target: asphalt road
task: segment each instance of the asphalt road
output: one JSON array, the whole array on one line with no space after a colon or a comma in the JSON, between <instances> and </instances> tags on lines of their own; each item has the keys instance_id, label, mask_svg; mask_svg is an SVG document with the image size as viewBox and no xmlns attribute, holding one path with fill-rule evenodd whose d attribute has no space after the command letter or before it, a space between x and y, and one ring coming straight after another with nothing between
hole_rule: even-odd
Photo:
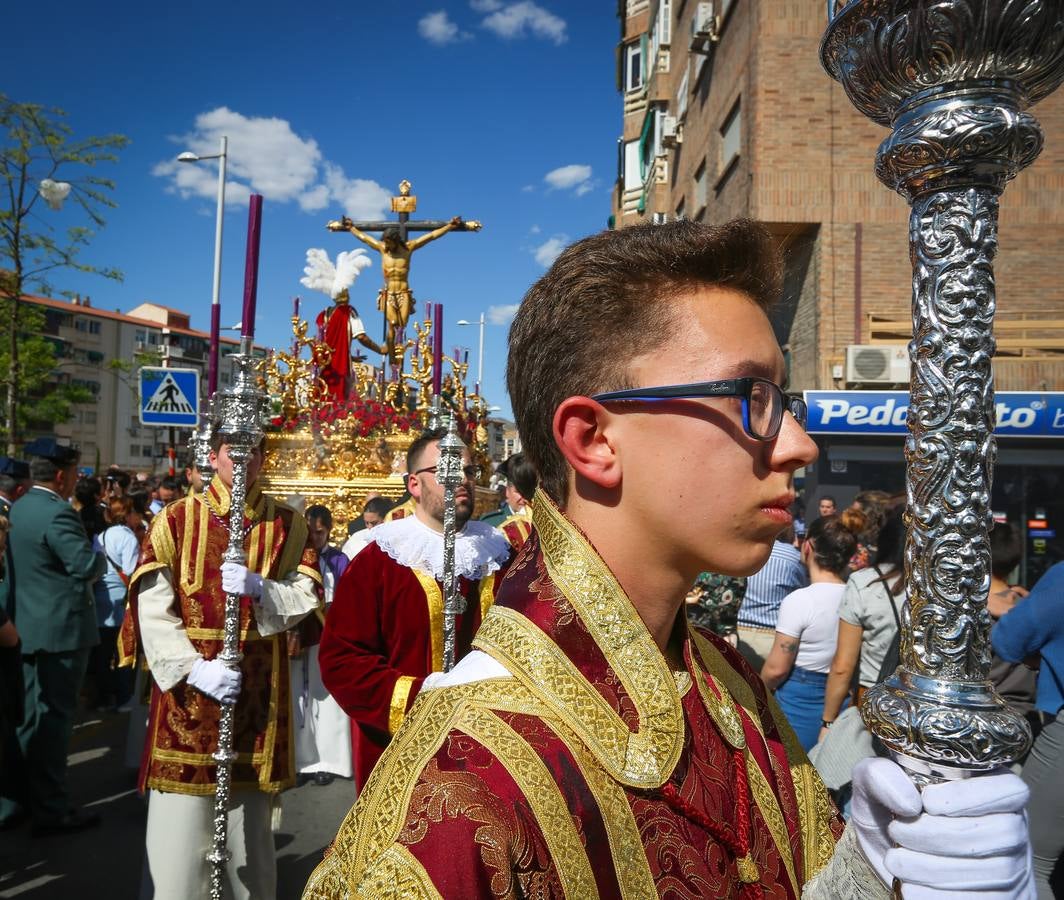
<instances>
[{"instance_id":1,"label":"asphalt road","mask_svg":"<svg viewBox=\"0 0 1064 900\"><path fill-rule=\"evenodd\" d=\"M77 834L33 839L27 825L0 834L0 898L24 898L28 900L136 900L141 897L146 802L136 793L136 771L125 765L128 714L84 714L71 739L69 781L74 803L99 811L103 822L97 827ZM352 780L338 779L323 788L312 783L284 793L281 828L275 835L278 864L278 899L297 898L354 799Z\"/></svg>"}]
</instances>

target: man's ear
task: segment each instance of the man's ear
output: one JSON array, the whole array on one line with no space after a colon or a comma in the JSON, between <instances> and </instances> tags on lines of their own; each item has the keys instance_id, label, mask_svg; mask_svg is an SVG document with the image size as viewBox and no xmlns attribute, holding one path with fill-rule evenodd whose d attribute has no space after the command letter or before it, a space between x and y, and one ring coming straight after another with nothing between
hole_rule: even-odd
<instances>
[{"instance_id":1,"label":"man's ear","mask_svg":"<svg viewBox=\"0 0 1064 900\"><path fill-rule=\"evenodd\" d=\"M420 501L421 497L421 489L420 484L416 475L408 474L406 477L406 483L407 489L410 494L416 501Z\"/></svg>"},{"instance_id":2,"label":"man's ear","mask_svg":"<svg viewBox=\"0 0 1064 900\"><path fill-rule=\"evenodd\" d=\"M562 454L578 479L582 478L601 488L612 489L617 487L621 480L621 463L613 444L610 426L610 413L599 403L586 397L568 397L555 411L553 422L553 436Z\"/></svg>"}]
</instances>

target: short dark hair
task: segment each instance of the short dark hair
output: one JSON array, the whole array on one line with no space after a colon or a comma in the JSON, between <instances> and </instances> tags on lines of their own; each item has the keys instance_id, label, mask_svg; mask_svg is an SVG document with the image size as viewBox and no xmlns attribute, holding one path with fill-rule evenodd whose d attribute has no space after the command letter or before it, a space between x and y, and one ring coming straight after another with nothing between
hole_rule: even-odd
<instances>
[{"instance_id":1,"label":"short dark hair","mask_svg":"<svg viewBox=\"0 0 1064 900\"><path fill-rule=\"evenodd\" d=\"M683 292L699 286L718 286L742 292L767 310L779 297L782 281L779 249L765 228L751 220L736 220L716 227L683 219L659 225L639 225L592 235L566 248L547 273L528 290L510 328L507 385L524 452L539 474L542 488L558 502L565 502L569 469L553 437L554 413L565 398L630 387L628 365L632 358L661 347L676 328L670 301Z\"/></svg>"},{"instance_id":2,"label":"short dark hair","mask_svg":"<svg viewBox=\"0 0 1064 900\"><path fill-rule=\"evenodd\" d=\"M331 512L326 506L319 504L313 504L305 510L305 517L309 520L315 520L321 522L326 528L331 530L333 526L333 518Z\"/></svg>"},{"instance_id":3,"label":"short dark hair","mask_svg":"<svg viewBox=\"0 0 1064 900\"><path fill-rule=\"evenodd\" d=\"M113 469L108 471L105 477L105 481L113 481L120 485L123 489L127 488L131 482L131 477L129 473L118 469Z\"/></svg>"},{"instance_id":4,"label":"short dark hair","mask_svg":"<svg viewBox=\"0 0 1064 900\"><path fill-rule=\"evenodd\" d=\"M13 476L5 474L0 474L0 492L7 493L12 493L18 488L19 482Z\"/></svg>"},{"instance_id":5,"label":"short dark hair","mask_svg":"<svg viewBox=\"0 0 1064 900\"><path fill-rule=\"evenodd\" d=\"M445 429L426 430L419 435L409 447L406 456L407 474L412 474L417 470L424 452L428 446L442 439L447 433Z\"/></svg>"},{"instance_id":6,"label":"short dark hair","mask_svg":"<svg viewBox=\"0 0 1064 900\"><path fill-rule=\"evenodd\" d=\"M102 490L100 480L94 477L81 477L75 484L73 494L75 499L80 503L84 505L88 505L95 504L98 496Z\"/></svg>"},{"instance_id":7,"label":"short dark hair","mask_svg":"<svg viewBox=\"0 0 1064 900\"><path fill-rule=\"evenodd\" d=\"M151 499L150 492L141 487L137 487L128 492L128 498L132 505L133 510L143 516L148 517L151 515L150 508Z\"/></svg>"},{"instance_id":8,"label":"short dark hair","mask_svg":"<svg viewBox=\"0 0 1064 900\"><path fill-rule=\"evenodd\" d=\"M831 495L824 494L819 497L818 503L826 500L837 506L837 502L835 496Z\"/></svg>"},{"instance_id":9,"label":"short dark hair","mask_svg":"<svg viewBox=\"0 0 1064 900\"><path fill-rule=\"evenodd\" d=\"M179 483L177 478L173 476L166 476L159 481L158 487L174 491L178 490L179 486Z\"/></svg>"},{"instance_id":10,"label":"short dark hair","mask_svg":"<svg viewBox=\"0 0 1064 900\"><path fill-rule=\"evenodd\" d=\"M220 450L221 446L228 443L229 434L220 432L221 422L213 422L211 428L211 433L209 443L209 448L217 454ZM264 434L259 446L265 449L265 444L266 438Z\"/></svg>"},{"instance_id":11,"label":"short dark hair","mask_svg":"<svg viewBox=\"0 0 1064 900\"><path fill-rule=\"evenodd\" d=\"M506 474L507 481L527 500L531 500L536 490L538 483L538 477L535 469L525 455L519 452L514 454L507 459Z\"/></svg>"},{"instance_id":12,"label":"short dark hair","mask_svg":"<svg viewBox=\"0 0 1064 900\"><path fill-rule=\"evenodd\" d=\"M51 460L40 457L34 457L29 462L31 479L36 482L51 482L55 480L61 470L66 467L58 465Z\"/></svg>"},{"instance_id":13,"label":"short dark hair","mask_svg":"<svg viewBox=\"0 0 1064 900\"><path fill-rule=\"evenodd\" d=\"M383 518L392 509L393 505L387 498L380 496L369 499L363 508L362 513L364 516L367 511Z\"/></svg>"},{"instance_id":14,"label":"short dark hair","mask_svg":"<svg viewBox=\"0 0 1064 900\"><path fill-rule=\"evenodd\" d=\"M1019 563L1022 557L1023 549L1023 543L1018 529L1013 523L1004 522L994 524L989 536L991 559L991 570L994 576L1005 579Z\"/></svg>"}]
</instances>

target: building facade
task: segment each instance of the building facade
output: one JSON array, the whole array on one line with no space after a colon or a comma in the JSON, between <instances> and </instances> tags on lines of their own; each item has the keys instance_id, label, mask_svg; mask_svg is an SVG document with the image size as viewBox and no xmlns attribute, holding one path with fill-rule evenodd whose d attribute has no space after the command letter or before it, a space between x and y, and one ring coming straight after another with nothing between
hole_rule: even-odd
<instances>
[{"instance_id":1,"label":"building facade","mask_svg":"<svg viewBox=\"0 0 1064 900\"><path fill-rule=\"evenodd\" d=\"M27 295L22 301L38 307L45 313L44 335L56 346L57 365L54 384L77 384L90 390L96 402L74 406L72 420L54 426L55 435L80 447L82 468L93 471L114 464L128 470L166 472L171 430L140 424L137 364L143 363L199 370L201 393L206 394L210 334L190 328L189 314L146 301L127 313L93 307L88 297L63 300ZM223 336L218 385L223 388L230 384L234 373L229 355L238 349L238 340ZM174 436L179 458L191 432L176 428Z\"/></svg>"},{"instance_id":2,"label":"building facade","mask_svg":"<svg viewBox=\"0 0 1064 900\"><path fill-rule=\"evenodd\" d=\"M906 201L880 183L873 171L876 149L889 132L860 115L820 65L819 45L827 24L824 0L621 0L617 73L624 106L611 218L616 227L680 217L715 224L743 215L765 222L785 253L785 295L773 319L777 335L785 349L794 390L853 392L853 406L862 406L860 392L908 388L911 290ZM1064 282L1059 261L1064 242L1064 93L1057 91L1033 110L1047 135L1043 155L1008 187L1002 197L997 260L997 353L994 363L997 390L1032 394L1033 412L1056 407L1054 398L1037 396L1064 390ZM902 488L901 437L878 434L820 435L821 460L807 478L807 500L831 491L842 502L862 487ZM1029 439L1013 434L1000 437L1001 460L1015 461L1016 471L1001 471L998 484L1012 492L994 499L1014 517L1040 521L1035 509L1064 524L1064 508L1047 511L1033 494L1064 496L1064 469L1059 468L1064 435ZM1054 551L1064 558L1064 543Z\"/></svg>"}]
</instances>

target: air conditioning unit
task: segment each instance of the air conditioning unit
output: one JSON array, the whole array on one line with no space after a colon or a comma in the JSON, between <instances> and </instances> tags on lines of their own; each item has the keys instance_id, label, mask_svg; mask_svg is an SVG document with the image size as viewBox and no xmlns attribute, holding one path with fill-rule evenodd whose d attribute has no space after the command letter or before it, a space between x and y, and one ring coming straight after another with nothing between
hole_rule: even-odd
<instances>
[{"instance_id":1,"label":"air conditioning unit","mask_svg":"<svg viewBox=\"0 0 1064 900\"><path fill-rule=\"evenodd\" d=\"M849 345L846 350L845 380L849 384L883 384L906 385L910 382L910 361L907 345Z\"/></svg>"},{"instance_id":2,"label":"air conditioning unit","mask_svg":"<svg viewBox=\"0 0 1064 900\"><path fill-rule=\"evenodd\" d=\"M664 115L661 121L662 133L661 143L663 147L675 147L682 142L682 139L676 117L671 115Z\"/></svg>"},{"instance_id":3,"label":"air conditioning unit","mask_svg":"<svg viewBox=\"0 0 1064 900\"><path fill-rule=\"evenodd\" d=\"M718 41L720 36L720 19L716 12L716 4L712 2L698 2L692 21L692 33L690 47L691 52L709 53L712 44Z\"/></svg>"}]
</instances>

